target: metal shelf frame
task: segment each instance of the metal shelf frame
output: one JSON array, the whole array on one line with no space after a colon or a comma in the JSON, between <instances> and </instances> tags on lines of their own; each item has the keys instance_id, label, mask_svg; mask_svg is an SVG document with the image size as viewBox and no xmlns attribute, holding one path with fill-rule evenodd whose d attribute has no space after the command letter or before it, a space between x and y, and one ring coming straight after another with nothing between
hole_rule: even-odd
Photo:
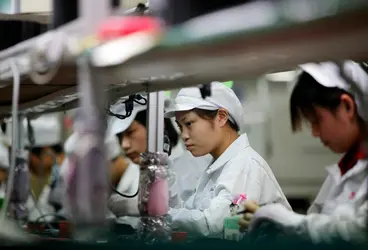
<instances>
[{"instance_id":1,"label":"metal shelf frame","mask_svg":"<svg viewBox=\"0 0 368 250\"><path fill-rule=\"evenodd\" d=\"M151 92L207 83L214 80L225 80L251 77L270 72L280 71L292 68L298 64L310 61L338 60L345 59L366 60L368 56L368 10L367 1L351 0L348 5L342 0L336 0L334 6L324 6L322 1L319 6L326 12L313 14L305 22L289 17L290 13L285 12L281 7L290 2L285 0L277 4L269 2L269 5L253 4L250 9L249 4L197 18L177 27L170 28L155 47L134 57L120 65L109 66L102 69L110 86L106 86L107 92L119 91L121 95L128 95L135 92L146 91ZM22 78L29 86L30 53L41 45L51 43L54 36L60 34L78 40L93 34L92 26L80 18L57 29L19 44L0 53L0 88L11 84L12 78L8 64L8 59L13 57L22 73ZM20 110L30 115L53 111L58 111L74 107L73 102L78 95L75 88L76 74L67 79L70 86L30 101L20 103ZM256 18L266 21L250 25L246 23L247 14L251 10L262 14ZM79 55L71 53L64 58L64 64L75 70L75 61ZM218 30L205 27L217 18L228 18L229 21L220 25ZM7 105L0 105L0 115L7 116L11 107ZM34 91L45 86L34 85ZM54 86L53 80L48 86Z\"/></svg>"}]
</instances>

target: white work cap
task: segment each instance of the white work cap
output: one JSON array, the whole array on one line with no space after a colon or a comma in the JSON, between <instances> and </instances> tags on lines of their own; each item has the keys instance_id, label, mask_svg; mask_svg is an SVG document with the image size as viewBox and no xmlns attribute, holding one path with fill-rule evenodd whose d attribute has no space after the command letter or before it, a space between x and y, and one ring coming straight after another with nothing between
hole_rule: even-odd
<instances>
[{"instance_id":1,"label":"white work cap","mask_svg":"<svg viewBox=\"0 0 368 250\"><path fill-rule=\"evenodd\" d=\"M105 139L105 146L107 154L108 159L111 160L115 159L117 157L121 154L121 150L118 139L115 135L107 135ZM77 133L73 133L66 141L64 145L64 152L68 155L72 153L75 149L75 146L78 139Z\"/></svg>"},{"instance_id":2,"label":"white work cap","mask_svg":"<svg viewBox=\"0 0 368 250\"><path fill-rule=\"evenodd\" d=\"M229 120L236 124L240 128L244 123L244 110L239 100L233 90L223 84L219 82L211 82L211 96L207 97L204 100L201 95L200 90L198 87L185 88L180 90L174 102L174 106L172 109L165 113L165 117L169 118L174 116L175 112L182 111L188 111L193 109L216 110L220 108L223 108L227 110L229 114Z\"/></svg>"},{"instance_id":3,"label":"white work cap","mask_svg":"<svg viewBox=\"0 0 368 250\"><path fill-rule=\"evenodd\" d=\"M25 146L40 147L49 146L59 144L62 142L62 127L60 113L52 113L50 114L46 114L39 117L30 121L31 128L33 133L34 144L32 146L29 140L28 132L28 122L26 118L21 121L23 126L23 138ZM10 144L13 142L11 141L12 135L12 123L7 123L7 129L6 133Z\"/></svg>"},{"instance_id":4,"label":"white work cap","mask_svg":"<svg viewBox=\"0 0 368 250\"><path fill-rule=\"evenodd\" d=\"M109 120L109 126L108 130L110 134L112 134L116 135L125 131L126 131L133 122L136 117L136 115L140 112L144 110L147 110L147 104L144 105L134 102L134 105L132 113L128 118L122 119L112 116ZM120 103L118 104L112 105L111 109L112 113L120 115L125 115L126 113L125 108L125 104L124 103ZM173 100L165 95L164 100L164 109L168 109L172 108L173 104ZM147 96L142 96L146 99L147 99Z\"/></svg>"},{"instance_id":5,"label":"white work cap","mask_svg":"<svg viewBox=\"0 0 368 250\"><path fill-rule=\"evenodd\" d=\"M130 116L124 119L116 118L118 117L112 116L109 120L108 128L109 134L111 134L116 135L123 132L127 130L133 122L139 112L140 112L147 109L147 105L142 105L138 103L134 102L134 105L132 113ZM126 113L125 108L125 104L123 103L118 103L120 104L113 105L111 108L111 112L115 114L121 115L125 115Z\"/></svg>"},{"instance_id":6,"label":"white work cap","mask_svg":"<svg viewBox=\"0 0 368 250\"><path fill-rule=\"evenodd\" d=\"M357 111L359 115L363 118L365 117L363 108L364 106L364 99L368 94L368 75L362 67L357 63L353 61L345 61L341 65L342 69L341 73L339 65L333 62L313 63L308 63L299 66L302 70L310 75L320 84L326 87L336 87L346 91L351 94L354 98L355 102L357 106ZM342 76L342 72L346 77L346 78ZM351 82L355 82L354 86Z\"/></svg>"}]
</instances>

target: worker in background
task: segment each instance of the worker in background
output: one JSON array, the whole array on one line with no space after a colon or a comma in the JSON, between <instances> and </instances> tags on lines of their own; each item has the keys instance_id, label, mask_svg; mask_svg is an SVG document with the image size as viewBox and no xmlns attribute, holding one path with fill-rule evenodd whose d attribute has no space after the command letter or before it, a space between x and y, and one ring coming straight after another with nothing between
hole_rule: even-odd
<instances>
[{"instance_id":1,"label":"worker in background","mask_svg":"<svg viewBox=\"0 0 368 250\"><path fill-rule=\"evenodd\" d=\"M186 151L180 151L180 146L179 136L175 129L171 120L167 118L164 121L165 130L171 143L176 142L176 144L171 144L172 151L178 153L170 157L173 169L176 176L175 183L171 183L170 190L170 207L180 207L183 202L190 197L186 193L192 193L196 186L198 178L208 164L211 158L207 156L196 159ZM119 139L124 153L131 161L129 165L130 173L131 177L126 179L133 179L139 177L139 172L140 154L147 151L147 138L148 132L146 127L147 121L147 105L142 105L135 102L132 114L123 120L113 116L110 120L109 129L110 133L115 134ZM110 200L110 207L113 212L119 216L127 214L137 215L137 199L126 199L116 196ZM120 104L113 107L112 113L120 115L125 114L125 104ZM139 183L133 183L138 190ZM166 98L166 105L170 104Z\"/></svg>"},{"instance_id":2,"label":"worker in background","mask_svg":"<svg viewBox=\"0 0 368 250\"><path fill-rule=\"evenodd\" d=\"M49 204L48 200L50 191L50 185L57 174L58 174L59 168L64 158L62 135L62 125L60 121L59 113L54 113L41 116L28 122L25 118L22 122L24 134L24 141L26 149L29 150L28 158L28 162L30 174L30 180L31 194L27 202L27 206L29 213L28 219L31 221L35 221L44 216L44 220L49 220L54 217L49 215L55 213L55 208ZM10 126L8 126L7 133L10 139L11 131Z\"/></svg>"},{"instance_id":3,"label":"worker in background","mask_svg":"<svg viewBox=\"0 0 368 250\"><path fill-rule=\"evenodd\" d=\"M137 194L136 186L138 185L139 181L139 173L133 178L129 179L131 176L131 169L128 168L128 162L124 156L123 157L122 151L117 138L115 135L107 135L105 139L105 145L107 156L107 158L112 162L105 167L109 167L110 180L111 188L111 195L119 197L133 196ZM75 143L77 139L77 134L73 133L66 141L64 145L66 156L60 170L60 174L63 179L63 183L58 188L63 188L62 186L66 179L68 175L69 167L68 156L77 149L75 147ZM127 224L135 228L138 224L140 218L123 217L119 218L119 223ZM111 212L106 216L109 218L113 218L115 217ZM59 201L62 202L62 195L65 193L62 191L60 196Z\"/></svg>"},{"instance_id":4,"label":"worker in background","mask_svg":"<svg viewBox=\"0 0 368 250\"><path fill-rule=\"evenodd\" d=\"M330 241L334 239L342 239L348 241L360 241L366 239L366 222L368 210L367 193L368 189L367 152L363 147L363 141L367 135L365 121L363 120L364 114L368 110L363 110L365 97L368 93L368 75L359 64L352 61L345 61L341 67L331 62L319 63L310 63L300 66L302 71L291 94L290 105L291 124L294 132L300 130L304 120L310 124L313 136L319 138L325 147L336 153L344 155L338 163L327 167L328 175L319 192L306 215L300 215L286 210L278 205L270 205L259 208L258 204L254 202L249 202L244 205L247 212L239 222L242 229L246 229L251 222L251 229L258 219L268 218L282 225L293 232L297 232L308 237L314 242Z\"/></svg>"}]
</instances>

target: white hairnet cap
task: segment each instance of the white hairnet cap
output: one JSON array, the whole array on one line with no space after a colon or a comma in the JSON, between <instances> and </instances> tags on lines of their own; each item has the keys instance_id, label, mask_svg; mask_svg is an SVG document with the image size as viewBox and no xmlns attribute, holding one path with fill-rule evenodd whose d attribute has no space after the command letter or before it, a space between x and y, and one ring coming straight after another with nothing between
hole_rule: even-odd
<instances>
[{"instance_id":1,"label":"white hairnet cap","mask_svg":"<svg viewBox=\"0 0 368 250\"><path fill-rule=\"evenodd\" d=\"M165 117L169 118L174 116L175 112L182 111L187 111L191 110L195 108L207 110L216 110L220 108L224 108L228 111L230 120L240 127L244 124L244 110L238 98L232 89L219 82L211 82L211 96L207 97L204 100L201 95L200 90L198 87L185 88L180 90L174 102L175 102L174 106L172 109L165 113Z\"/></svg>"},{"instance_id":2,"label":"white hairnet cap","mask_svg":"<svg viewBox=\"0 0 368 250\"><path fill-rule=\"evenodd\" d=\"M30 145L28 133L28 123L27 119L23 119L22 123L23 127L23 138L25 146L41 147L45 146L49 146L62 143L62 129L63 127L61 123L60 117L60 113L52 113L50 114L46 114L39 117L30 121L31 126L33 131L34 144ZM7 129L6 133L10 144L13 142L11 141L12 135L12 123L7 123Z\"/></svg>"},{"instance_id":3,"label":"white hairnet cap","mask_svg":"<svg viewBox=\"0 0 368 250\"><path fill-rule=\"evenodd\" d=\"M122 119L112 116L109 121L109 134L111 134L115 135L123 132L127 130L133 122L136 117L137 114L142 111L147 109L147 105L143 105L136 103L134 103L132 114L128 117L124 119ZM111 110L114 114L125 115L126 113L125 109L125 105L124 103L120 103L113 106L112 106Z\"/></svg>"},{"instance_id":4,"label":"white hairnet cap","mask_svg":"<svg viewBox=\"0 0 368 250\"><path fill-rule=\"evenodd\" d=\"M112 160L117 157L121 154L121 150L118 139L115 135L107 135L105 139L105 147L107 152L107 156L109 160ZM75 149L76 142L78 138L77 133L73 133L66 141L64 145L64 150L67 155L72 153Z\"/></svg>"},{"instance_id":5,"label":"white hairnet cap","mask_svg":"<svg viewBox=\"0 0 368 250\"><path fill-rule=\"evenodd\" d=\"M364 106L364 96L368 96L368 75L362 67L357 63L353 61L345 61L342 65L343 74L349 79L345 79L341 74L339 65L333 62L313 63L308 63L299 66L305 72L309 74L320 84L326 87L337 87L349 93L354 97L357 107L358 114L363 118L365 117L363 108ZM356 85L352 85L349 81L353 81Z\"/></svg>"}]
</instances>

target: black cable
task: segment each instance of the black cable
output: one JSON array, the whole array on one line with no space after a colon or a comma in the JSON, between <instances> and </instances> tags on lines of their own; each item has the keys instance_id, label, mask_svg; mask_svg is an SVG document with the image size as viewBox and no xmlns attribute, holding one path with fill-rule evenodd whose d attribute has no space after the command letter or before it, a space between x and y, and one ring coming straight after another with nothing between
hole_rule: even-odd
<instances>
[{"instance_id":1,"label":"black cable","mask_svg":"<svg viewBox=\"0 0 368 250\"><path fill-rule=\"evenodd\" d=\"M359 64L362 69L368 74L368 62L360 62Z\"/></svg>"},{"instance_id":2,"label":"black cable","mask_svg":"<svg viewBox=\"0 0 368 250\"><path fill-rule=\"evenodd\" d=\"M135 193L132 195L127 195L120 192L115 188L111 185L112 190L117 194L125 198L133 198L137 196L139 192L139 187L136 192L137 193Z\"/></svg>"},{"instance_id":3,"label":"black cable","mask_svg":"<svg viewBox=\"0 0 368 250\"><path fill-rule=\"evenodd\" d=\"M146 105L147 103L147 99L142 96L138 94L133 94L128 97L128 100L124 101L123 104L125 104L125 114L117 114L111 111L111 106L106 110L108 115L117 117L119 119L125 119L132 115L132 112L134 107L134 103L137 103L141 105Z\"/></svg>"},{"instance_id":4,"label":"black cable","mask_svg":"<svg viewBox=\"0 0 368 250\"><path fill-rule=\"evenodd\" d=\"M142 96L138 94L136 94L134 99L134 103L135 102L141 105L146 105L147 103L147 99ZM142 102L138 102L141 100L143 100Z\"/></svg>"},{"instance_id":5,"label":"black cable","mask_svg":"<svg viewBox=\"0 0 368 250\"><path fill-rule=\"evenodd\" d=\"M27 116L27 130L29 131L27 131L29 143L29 147L32 148L35 143L34 133L33 126L32 128L30 120Z\"/></svg>"}]
</instances>

